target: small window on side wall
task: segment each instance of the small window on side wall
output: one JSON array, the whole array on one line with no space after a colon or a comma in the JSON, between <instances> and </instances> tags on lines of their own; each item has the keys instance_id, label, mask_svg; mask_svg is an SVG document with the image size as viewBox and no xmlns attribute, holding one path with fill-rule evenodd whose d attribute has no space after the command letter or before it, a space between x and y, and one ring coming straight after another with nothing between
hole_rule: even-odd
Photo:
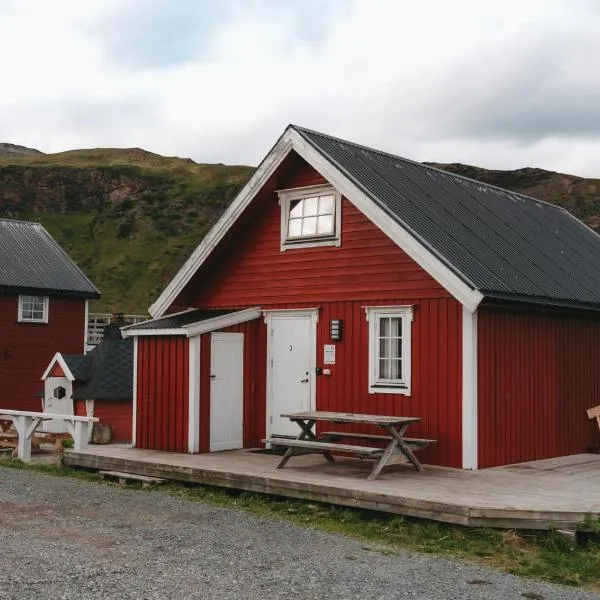
<instances>
[{"instance_id":1,"label":"small window on side wall","mask_svg":"<svg viewBox=\"0 0 600 600\"><path fill-rule=\"evenodd\" d=\"M278 191L281 208L281 250L297 247L332 246L339 246L341 239L341 196L332 186L313 186Z\"/></svg>"},{"instance_id":2,"label":"small window on side wall","mask_svg":"<svg viewBox=\"0 0 600 600\"><path fill-rule=\"evenodd\" d=\"M49 298L46 296L24 295L20 295L18 303L18 322L43 323L48 323L48 310Z\"/></svg>"},{"instance_id":3,"label":"small window on side wall","mask_svg":"<svg viewBox=\"0 0 600 600\"><path fill-rule=\"evenodd\" d=\"M411 373L411 333L413 313L411 306L399 306L395 307L370 307L366 308L367 319L369 323L369 393L392 393L410 395Z\"/></svg>"}]
</instances>

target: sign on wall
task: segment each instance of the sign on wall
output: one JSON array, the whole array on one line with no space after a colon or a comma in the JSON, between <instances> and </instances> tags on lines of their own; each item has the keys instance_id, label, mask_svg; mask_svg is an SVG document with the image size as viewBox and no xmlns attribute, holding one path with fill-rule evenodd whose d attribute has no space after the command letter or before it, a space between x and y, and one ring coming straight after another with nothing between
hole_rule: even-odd
<instances>
[{"instance_id":1,"label":"sign on wall","mask_svg":"<svg viewBox=\"0 0 600 600\"><path fill-rule=\"evenodd\" d=\"M334 344L324 344L324 364L329 365L333 365L336 361L335 352L336 348Z\"/></svg>"}]
</instances>

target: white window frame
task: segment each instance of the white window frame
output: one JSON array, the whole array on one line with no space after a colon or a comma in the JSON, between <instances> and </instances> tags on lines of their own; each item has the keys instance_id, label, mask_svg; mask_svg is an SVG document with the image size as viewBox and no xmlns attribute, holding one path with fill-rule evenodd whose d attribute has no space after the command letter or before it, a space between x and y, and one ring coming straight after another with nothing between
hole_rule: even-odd
<instances>
[{"instance_id":1,"label":"white window frame","mask_svg":"<svg viewBox=\"0 0 600 600\"><path fill-rule=\"evenodd\" d=\"M18 298L18 322L23 323L48 323L49 303L49 297L40 295L32 294L21 294ZM23 315L23 301L25 297L39 298L43 298L43 315L41 319L33 318L28 318Z\"/></svg>"},{"instance_id":2,"label":"white window frame","mask_svg":"<svg viewBox=\"0 0 600 600\"><path fill-rule=\"evenodd\" d=\"M341 194L332 186L328 184L326 185L320 185L286 189L277 191L281 208L280 239L281 252L289 249L325 246L341 246ZM299 237L290 239L287 234L288 230L288 223L291 203L297 201L316 196L322 196L325 195L334 195L334 230L333 234L308 236L303 238Z\"/></svg>"},{"instance_id":3,"label":"white window frame","mask_svg":"<svg viewBox=\"0 0 600 600\"><path fill-rule=\"evenodd\" d=\"M374 307L365 307L366 317L369 324L369 393L389 393L411 395L411 367L413 306L376 306ZM395 380L380 379L378 375L379 361L379 321L380 317L393 317L402 319L402 343L401 347L402 371L401 379Z\"/></svg>"}]
</instances>

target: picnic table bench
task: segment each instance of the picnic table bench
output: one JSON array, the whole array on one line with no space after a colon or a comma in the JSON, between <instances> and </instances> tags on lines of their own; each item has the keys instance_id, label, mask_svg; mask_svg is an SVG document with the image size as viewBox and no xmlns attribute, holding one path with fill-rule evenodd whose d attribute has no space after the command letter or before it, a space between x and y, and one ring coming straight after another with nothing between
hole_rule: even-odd
<instances>
[{"instance_id":1,"label":"picnic table bench","mask_svg":"<svg viewBox=\"0 0 600 600\"><path fill-rule=\"evenodd\" d=\"M42 422L49 420L58 419L64 421L73 438L75 450L81 450L88 446L88 431L89 425L100 420L95 417L89 417L41 412L23 411L4 409L0 409L0 418L9 417L12 421L18 437L17 444L17 457L25 462L31 461L32 440L37 429Z\"/></svg>"},{"instance_id":2,"label":"picnic table bench","mask_svg":"<svg viewBox=\"0 0 600 600\"><path fill-rule=\"evenodd\" d=\"M325 411L310 411L280 415L298 424L302 432L294 439L284 437L272 436L264 441L272 445L288 448L276 468L283 468L292 456L313 453L321 453L330 463L335 461L332 452L354 454L361 457L378 459L367 479L375 479L384 467L391 462L393 458L399 455L403 456L419 471L424 469L412 451L427 446L436 440L403 437L410 424L420 421L419 417L404 417L331 412ZM318 421L349 424L364 424L377 426L385 430L389 435L378 435L331 431L325 432L318 439L312 428ZM344 439L370 442L386 442L386 447L377 447L340 443Z\"/></svg>"}]
</instances>

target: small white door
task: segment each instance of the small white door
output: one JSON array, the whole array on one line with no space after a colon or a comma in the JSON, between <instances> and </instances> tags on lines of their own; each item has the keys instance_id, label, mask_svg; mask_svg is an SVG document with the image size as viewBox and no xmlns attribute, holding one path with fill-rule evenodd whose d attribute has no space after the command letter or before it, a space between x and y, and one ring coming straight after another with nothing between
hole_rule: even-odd
<instances>
[{"instance_id":1,"label":"small white door","mask_svg":"<svg viewBox=\"0 0 600 600\"><path fill-rule=\"evenodd\" d=\"M74 414L71 382L65 377L49 377L45 380L44 391L44 412L59 414L70 415ZM43 421L43 431L54 433L63 433L67 432L66 426L62 420Z\"/></svg>"},{"instance_id":2,"label":"small white door","mask_svg":"<svg viewBox=\"0 0 600 600\"><path fill-rule=\"evenodd\" d=\"M237 449L243 447L243 347L244 337L242 333L212 333L211 338L210 435L210 451Z\"/></svg>"},{"instance_id":3,"label":"small white door","mask_svg":"<svg viewBox=\"0 0 600 600\"><path fill-rule=\"evenodd\" d=\"M267 421L267 435L297 436L300 432L298 425L287 418L280 417L283 414L311 410L314 405L314 390L316 321L314 313L297 311L288 313L272 313L269 318L269 350L268 365L270 382Z\"/></svg>"}]
</instances>

